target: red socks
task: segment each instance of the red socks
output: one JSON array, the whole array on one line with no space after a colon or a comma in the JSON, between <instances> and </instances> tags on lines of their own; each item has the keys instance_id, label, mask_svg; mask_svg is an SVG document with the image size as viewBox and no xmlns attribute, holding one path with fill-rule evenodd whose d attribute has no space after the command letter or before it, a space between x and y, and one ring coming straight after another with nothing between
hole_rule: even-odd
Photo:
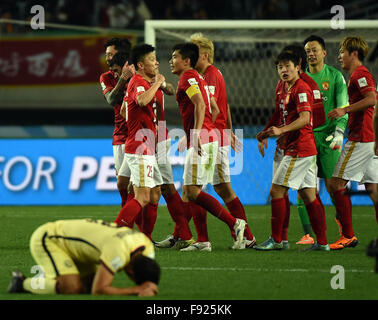
<instances>
[{"instance_id":1,"label":"red socks","mask_svg":"<svg viewBox=\"0 0 378 320\"><path fill-rule=\"evenodd\" d=\"M238 197L236 197L236 198L226 204L227 207L231 215L236 218L242 219L246 221L247 221L244 208ZM244 232L244 236L249 240L253 240L253 236L248 225L247 224ZM235 233L232 229L232 234L234 234ZM234 237L234 235L233 235L233 239Z\"/></svg>"},{"instance_id":2,"label":"red socks","mask_svg":"<svg viewBox=\"0 0 378 320\"><path fill-rule=\"evenodd\" d=\"M133 200L128 201L119 213L115 221L118 224L122 226L127 226L131 228L132 228L135 220L137 216L140 212L142 210L142 206L140 204L136 199L131 199Z\"/></svg>"},{"instance_id":3,"label":"red socks","mask_svg":"<svg viewBox=\"0 0 378 320\"><path fill-rule=\"evenodd\" d=\"M315 234L317 239L317 243L321 245L325 245L328 244L327 238L326 235L326 224L325 213L324 208L317 198L311 203L306 205L306 207L309 217L311 225L312 228Z\"/></svg>"},{"instance_id":4,"label":"red socks","mask_svg":"<svg viewBox=\"0 0 378 320\"><path fill-rule=\"evenodd\" d=\"M179 237L183 240L188 240L192 238L192 235L188 223L184 207L184 203L181 198L177 191L171 197L165 198L167 205L168 210L172 218L175 223L175 230L174 235L176 238Z\"/></svg>"},{"instance_id":5,"label":"red socks","mask_svg":"<svg viewBox=\"0 0 378 320\"><path fill-rule=\"evenodd\" d=\"M207 211L203 208L197 204L193 202L188 202L188 207L190 210L196 230L197 234L197 242L205 242L209 241L208 235L207 224Z\"/></svg>"},{"instance_id":6,"label":"red socks","mask_svg":"<svg viewBox=\"0 0 378 320\"><path fill-rule=\"evenodd\" d=\"M282 235L282 240L287 241L288 241L288 234L290 215L290 205L289 196L287 195L284 197L286 205L286 210L285 217L283 222Z\"/></svg>"},{"instance_id":7,"label":"red socks","mask_svg":"<svg viewBox=\"0 0 378 320\"><path fill-rule=\"evenodd\" d=\"M153 231L155 223L157 218L157 214L158 204L156 204L148 203L143 209L143 211L138 215L142 217L142 232L151 239L151 235Z\"/></svg>"},{"instance_id":8,"label":"red socks","mask_svg":"<svg viewBox=\"0 0 378 320\"><path fill-rule=\"evenodd\" d=\"M213 215L221 220L227 224L231 230L232 230L236 220L229 212L225 210L223 206L213 197L205 192L201 191L197 197L196 201L195 202Z\"/></svg>"},{"instance_id":9,"label":"red socks","mask_svg":"<svg viewBox=\"0 0 378 320\"><path fill-rule=\"evenodd\" d=\"M342 234L347 238L351 238L355 235L354 234L352 223L352 204L349 196L345 194L346 190L345 188L344 188L333 193L338 220L340 221L342 228Z\"/></svg>"},{"instance_id":10,"label":"red socks","mask_svg":"<svg viewBox=\"0 0 378 320\"><path fill-rule=\"evenodd\" d=\"M275 199L271 199L271 225L272 237L276 243L281 243L282 239L282 234L283 226L286 215L286 202L285 198L279 198Z\"/></svg>"}]
</instances>

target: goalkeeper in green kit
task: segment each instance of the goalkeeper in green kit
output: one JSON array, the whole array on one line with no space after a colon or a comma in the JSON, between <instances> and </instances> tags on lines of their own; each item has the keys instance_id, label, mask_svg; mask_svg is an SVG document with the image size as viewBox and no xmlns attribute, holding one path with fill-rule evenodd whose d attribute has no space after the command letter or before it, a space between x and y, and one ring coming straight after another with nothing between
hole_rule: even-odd
<instances>
[{"instance_id":1,"label":"goalkeeper in green kit","mask_svg":"<svg viewBox=\"0 0 378 320\"><path fill-rule=\"evenodd\" d=\"M319 89L322 93L324 110L326 114L335 108L341 108L348 105L348 98L346 82L341 72L333 67L325 64L326 49L324 40L318 36L312 35L303 42L307 57L308 67L306 72L318 85ZM326 188L329 193L329 184L336 164L340 155L342 148L344 133L348 119L348 114L336 120L327 119L322 125L313 130L318 153L317 157L318 173L318 177L324 178ZM313 244L310 224L306 208L302 200L298 199L297 205L298 211L303 227L305 235L296 244Z\"/></svg>"}]
</instances>

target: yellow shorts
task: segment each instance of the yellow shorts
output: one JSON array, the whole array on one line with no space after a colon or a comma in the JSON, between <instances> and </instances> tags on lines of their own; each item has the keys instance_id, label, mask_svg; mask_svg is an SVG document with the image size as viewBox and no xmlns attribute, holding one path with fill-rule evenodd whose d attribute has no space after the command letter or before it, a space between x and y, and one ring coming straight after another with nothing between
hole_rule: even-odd
<instances>
[{"instance_id":1,"label":"yellow shorts","mask_svg":"<svg viewBox=\"0 0 378 320\"><path fill-rule=\"evenodd\" d=\"M96 271L94 266L79 265L73 261L69 254L62 245L62 240L54 236L55 223L46 223L35 230L30 239L30 250L33 257L36 262L41 268L46 278L55 278L59 276L80 274L82 276L95 273Z\"/></svg>"}]
</instances>

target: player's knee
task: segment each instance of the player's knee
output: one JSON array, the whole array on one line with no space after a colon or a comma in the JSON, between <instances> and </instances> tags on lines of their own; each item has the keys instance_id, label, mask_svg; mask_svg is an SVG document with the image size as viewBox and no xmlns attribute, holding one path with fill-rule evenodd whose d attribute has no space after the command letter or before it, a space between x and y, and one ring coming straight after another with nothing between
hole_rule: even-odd
<instances>
[{"instance_id":1,"label":"player's knee","mask_svg":"<svg viewBox=\"0 0 378 320\"><path fill-rule=\"evenodd\" d=\"M213 185L214 189L218 195L222 198L225 203L227 203L233 200L236 196L236 195L233 190L230 183L221 183L223 184Z\"/></svg>"},{"instance_id":2,"label":"player's knee","mask_svg":"<svg viewBox=\"0 0 378 320\"><path fill-rule=\"evenodd\" d=\"M161 185L161 193L165 199L166 198L172 196L176 191L174 184L165 184Z\"/></svg>"},{"instance_id":3,"label":"player's knee","mask_svg":"<svg viewBox=\"0 0 378 320\"><path fill-rule=\"evenodd\" d=\"M150 198L150 202L153 203L157 204L159 202L162 192L161 193L161 189L160 187L156 187L151 190Z\"/></svg>"}]
</instances>

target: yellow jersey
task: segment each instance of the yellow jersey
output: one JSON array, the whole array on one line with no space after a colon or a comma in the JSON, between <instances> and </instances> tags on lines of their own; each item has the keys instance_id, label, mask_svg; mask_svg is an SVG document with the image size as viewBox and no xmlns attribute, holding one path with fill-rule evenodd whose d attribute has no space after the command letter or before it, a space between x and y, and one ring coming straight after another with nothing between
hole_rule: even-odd
<instances>
[{"instance_id":1,"label":"yellow jersey","mask_svg":"<svg viewBox=\"0 0 378 320\"><path fill-rule=\"evenodd\" d=\"M121 227L114 223L106 222L102 220L82 219L76 220L60 220L46 224L45 229L47 232L46 236L49 240L53 241L72 258L74 262L80 265L96 265L102 262L110 272L115 273L122 270L128 264L133 253L140 251L144 255L150 258L154 259L155 256L153 242L144 234L127 227Z\"/></svg>"}]
</instances>

